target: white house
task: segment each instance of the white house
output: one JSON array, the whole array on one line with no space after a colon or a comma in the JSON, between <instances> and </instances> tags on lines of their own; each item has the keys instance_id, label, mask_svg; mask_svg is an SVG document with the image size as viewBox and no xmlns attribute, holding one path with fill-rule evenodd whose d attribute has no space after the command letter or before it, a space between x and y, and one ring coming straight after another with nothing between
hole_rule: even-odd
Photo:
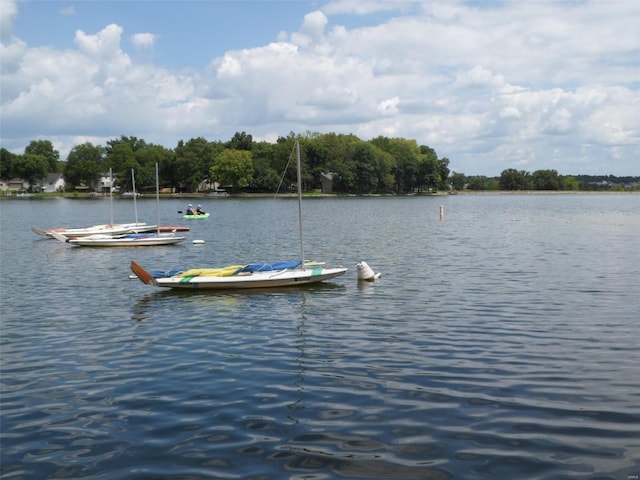
<instances>
[{"instance_id":1,"label":"white house","mask_svg":"<svg viewBox=\"0 0 640 480\"><path fill-rule=\"evenodd\" d=\"M46 177L40 180L32 186L34 191L38 191L48 193L59 192L65 190L66 184L62 173L49 173Z\"/></svg>"},{"instance_id":2,"label":"white house","mask_svg":"<svg viewBox=\"0 0 640 480\"><path fill-rule=\"evenodd\" d=\"M110 193L114 187L116 182L108 173L104 173L99 176L97 183L92 183L91 187L97 192L104 193Z\"/></svg>"}]
</instances>

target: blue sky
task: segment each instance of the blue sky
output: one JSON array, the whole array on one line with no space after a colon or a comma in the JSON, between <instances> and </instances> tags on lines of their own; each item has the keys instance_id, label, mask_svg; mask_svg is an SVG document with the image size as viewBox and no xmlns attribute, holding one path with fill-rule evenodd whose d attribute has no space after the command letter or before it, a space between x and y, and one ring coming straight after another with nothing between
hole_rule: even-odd
<instances>
[{"instance_id":1,"label":"blue sky","mask_svg":"<svg viewBox=\"0 0 640 480\"><path fill-rule=\"evenodd\" d=\"M506 167L522 170L555 169L561 174L640 175L640 1L624 0L458 2L454 1L350 0L324 1L66 1L0 0L1 63L0 78L0 146L20 154L32 139L50 139L65 160L70 148L85 142L104 145L110 139L129 134L173 149L178 141L199 137L225 141L241 130L267 142L292 132L348 133L367 139L382 136L410 138L435 149L439 156L450 158L450 169L470 175L499 175Z\"/></svg>"},{"instance_id":2,"label":"blue sky","mask_svg":"<svg viewBox=\"0 0 640 480\"><path fill-rule=\"evenodd\" d=\"M99 32L108 24L114 23L124 27L122 48L135 57L137 50L126 36L134 33L147 32L158 36L151 54L154 62L170 68L203 68L214 56L221 55L227 50L249 48L275 41L282 30L295 31L299 26L301 20L309 10L310 3L302 1L209 1L205 0L179 1L120 0L116 1L88 0L72 2L42 1L29 0L19 3L19 12L13 24L13 33L31 45L50 45L59 49L73 48L75 32L79 29L87 33Z\"/></svg>"}]
</instances>

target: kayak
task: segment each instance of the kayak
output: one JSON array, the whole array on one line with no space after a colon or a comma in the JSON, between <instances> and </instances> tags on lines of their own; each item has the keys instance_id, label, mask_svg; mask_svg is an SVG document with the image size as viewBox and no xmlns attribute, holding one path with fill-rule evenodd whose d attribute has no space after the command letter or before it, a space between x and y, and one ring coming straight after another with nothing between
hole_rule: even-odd
<instances>
[{"instance_id":1,"label":"kayak","mask_svg":"<svg viewBox=\"0 0 640 480\"><path fill-rule=\"evenodd\" d=\"M161 232L186 232L190 230L190 228L186 226L161 226L157 229Z\"/></svg>"},{"instance_id":2,"label":"kayak","mask_svg":"<svg viewBox=\"0 0 640 480\"><path fill-rule=\"evenodd\" d=\"M201 214L197 214L189 215L187 214L183 215L183 218L186 219L205 219L209 217L210 213L208 211L207 213Z\"/></svg>"}]
</instances>

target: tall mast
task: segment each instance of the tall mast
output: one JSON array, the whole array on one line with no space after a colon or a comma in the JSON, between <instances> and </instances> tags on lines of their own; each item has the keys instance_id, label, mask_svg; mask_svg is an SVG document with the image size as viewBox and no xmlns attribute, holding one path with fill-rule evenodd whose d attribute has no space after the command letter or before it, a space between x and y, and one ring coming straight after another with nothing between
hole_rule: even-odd
<instances>
[{"instance_id":1,"label":"tall mast","mask_svg":"<svg viewBox=\"0 0 640 480\"><path fill-rule=\"evenodd\" d=\"M113 180L112 169L111 166L109 170L110 182L110 187L109 185L110 191L110 224L112 225L114 224L113 209L113 202L112 198L113 188Z\"/></svg>"},{"instance_id":2,"label":"tall mast","mask_svg":"<svg viewBox=\"0 0 640 480\"><path fill-rule=\"evenodd\" d=\"M158 164L156 161L155 165L156 181L156 192L157 214L157 235L160 236L160 212L159 191L159 181Z\"/></svg>"},{"instance_id":3,"label":"tall mast","mask_svg":"<svg viewBox=\"0 0 640 480\"><path fill-rule=\"evenodd\" d=\"M135 218L135 222L137 227L138 221L137 207L136 198L136 192L135 179L134 170L132 167L131 171L132 179L132 185L134 202Z\"/></svg>"},{"instance_id":4,"label":"tall mast","mask_svg":"<svg viewBox=\"0 0 640 480\"><path fill-rule=\"evenodd\" d=\"M302 227L302 179L301 170L300 149L299 142L300 141L296 140L296 149L297 171L298 202L299 224L300 249L301 259L301 268L304 268L304 264L305 260L304 255L303 232Z\"/></svg>"}]
</instances>

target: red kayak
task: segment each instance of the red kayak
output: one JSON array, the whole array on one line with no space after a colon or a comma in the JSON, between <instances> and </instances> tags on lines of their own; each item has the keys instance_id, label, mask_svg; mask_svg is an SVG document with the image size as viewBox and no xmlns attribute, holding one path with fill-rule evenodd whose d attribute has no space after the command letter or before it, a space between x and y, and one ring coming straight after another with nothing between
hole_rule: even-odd
<instances>
[{"instance_id":1,"label":"red kayak","mask_svg":"<svg viewBox=\"0 0 640 480\"><path fill-rule=\"evenodd\" d=\"M160 232L185 232L190 230L190 228L186 226L160 226L159 229Z\"/></svg>"}]
</instances>

